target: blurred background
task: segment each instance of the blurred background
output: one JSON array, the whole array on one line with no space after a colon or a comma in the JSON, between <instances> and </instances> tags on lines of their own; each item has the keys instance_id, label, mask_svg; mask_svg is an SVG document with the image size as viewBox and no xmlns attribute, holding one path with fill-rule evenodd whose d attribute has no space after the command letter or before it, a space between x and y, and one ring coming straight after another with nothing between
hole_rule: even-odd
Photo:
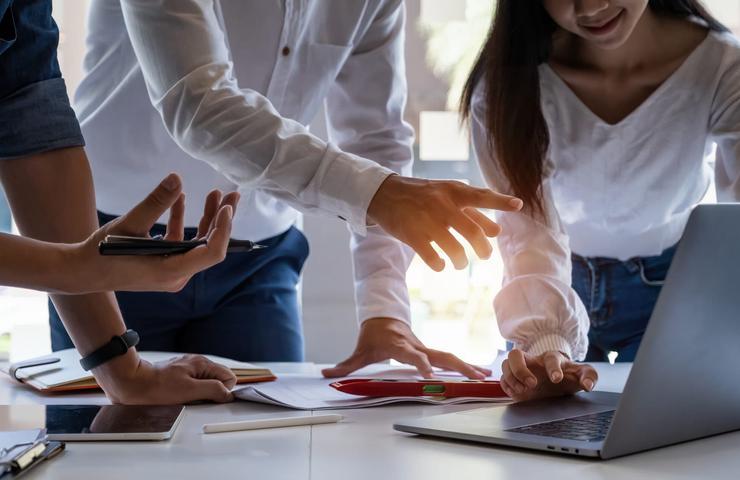
<instances>
[{"instance_id":1,"label":"blurred background","mask_svg":"<svg viewBox=\"0 0 740 480\"><path fill-rule=\"evenodd\" d=\"M406 54L409 97L406 116L417 132L415 148L415 175L429 178L456 179L477 185L481 184L480 174L471 156L467 133L461 130L456 109L460 91L485 36L495 4L493 0L407 0ZM457 271L449 267L443 273L434 273L416 257L408 273L414 331L428 346L448 350L471 362L490 363L505 344L498 331L491 303L502 281L502 264L497 253L487 261L473 260L467 270ZM331 362L340 360L353 350L357 329L354 308L352 272L348 246L349 236L343 223L329 219L305 216L301 226L311 242L311 252L301 286L308 361ZM47 353L50 347L45 294L0 286L0 356L17 360ZM59 59L71 98L82 76L82 62L85 50L86 11L91 0L54 0L54 15L60 29ZM719 19L736 32L740 32L740 0L705 0L705 4ZM16 233L4 197L0 194L0 231ZM320 137L324 132L322 113L310 127ZM714 202L714 191L712 187L704 201Z\"/></svg>"}]
</instances>

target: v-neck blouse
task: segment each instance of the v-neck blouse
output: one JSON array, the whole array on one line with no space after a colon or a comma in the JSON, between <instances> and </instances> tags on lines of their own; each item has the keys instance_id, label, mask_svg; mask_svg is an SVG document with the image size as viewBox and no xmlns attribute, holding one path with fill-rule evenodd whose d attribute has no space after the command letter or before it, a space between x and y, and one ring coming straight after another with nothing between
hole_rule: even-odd
<instances>
[{"instance_id":1,"label":"v-neck blouse","mask_svg":"<svg viewBox=\"0 0 740 480\"><path fill-rule=\"evenodd\" d=\"M712 35L708 34L683 60L675 71L670 74L652 93L627 115L617 122L611 123L603 119L581 100L574 91L557 73L548 63L542 64L539 70L541 88L548 84L560 90L555 93L571 96L574 107L583 111L584 116L593 118L596 123L608 127L618 127L630 121L633 116L639 116L642 110L651 108L652 104L663 96L671 94L672 84L687 75L691 75L691 69L696 67L695 62L699 62L702 53L712 42Z\"/></svg>"},{"instance_id":2,"label":"v-neck blouse","mask_svg":"<svg viewBox=\"0 0 740 480\"><path fill-rule=\"evenodd\" d=\"M579 358L585 355L589 322L585 308L571 287L570 253L621 259L657 255L679 241L692 208L703 199L714 175L718 201L737 201L740 196L740 42L730 34L712 32L653 94L621 121L611 125L592 112L547 64L539 68L542 110L550 133L544 188L549 220L549 226L521 214L500 213L498 217L504 229L498 240L506 268L505 284L494 303L502 334L529 351L562 350ZM494 189L511 191L487 147L484 99L479 88L474 98L472 131L475 148L484 177ZM716 144L716 159L711 155Z\"/></svg>"}]
</instances>

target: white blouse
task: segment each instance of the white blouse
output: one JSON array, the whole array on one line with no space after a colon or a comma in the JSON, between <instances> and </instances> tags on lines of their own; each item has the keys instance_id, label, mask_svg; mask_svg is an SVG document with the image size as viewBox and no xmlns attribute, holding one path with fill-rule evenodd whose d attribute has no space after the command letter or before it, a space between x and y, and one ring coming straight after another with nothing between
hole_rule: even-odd
<instances>
[{"instance_id":1,"label":"white blouse","mask_svg":"<svg viewBox=\"0 0 740 480\"><path fill-rule=\"evenodd\" d=\"M504 286L493 302L502 335L533 355L549 350L560 350L579 360L587 353L589 320L585 307L571 286L571 251L583 256L610 257L625 260L633 257L657 255L679 241L691 210L702 199L710 184L713 171L718 201L736 201L740 195L740 45L733 35L712 32L662 85L644 103L617 124L609 124L594 114L547 64L540 66L541 104L550 134L544 189L548 226L524 214L499 212L497 217L503 229L498 241L505 265ZM473 100L472 136L481 169L491 188L507 192L511 189L488 149L483 92L479 87ZM716 162L712 169L711 153L716 142Z\"/></svg>"}]
</instances>

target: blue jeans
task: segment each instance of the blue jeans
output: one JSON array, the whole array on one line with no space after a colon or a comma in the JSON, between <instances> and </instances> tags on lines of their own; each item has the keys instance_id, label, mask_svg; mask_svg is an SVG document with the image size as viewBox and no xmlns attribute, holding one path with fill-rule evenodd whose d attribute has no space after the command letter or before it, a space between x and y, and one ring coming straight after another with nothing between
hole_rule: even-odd
<instances>
[{"instance_id":1,"label":"blue jeans","mask_svg":"<svg viewBox=\"0 0 740 480\"><path fill-rule=\"evenodd\" d=\"M195 275L181 292L175 293L149 293L117 292L116 295L127 327L135 330L142 336L138 349L178 352L212 354L243 361L302 361L304 357L303 339L297 290L300 273L309 251L305 236L293 227L283 234L258 242L269 247L255 252L229 254L223 262ZM51 303L49 305L52 346L54 351L74 347ZM164 225L155 225L151 235L164 234ZM99 213L101 225L115 217ZM195 229L186 229L186 239L195 236Z\"/></svg>"},{"instance_id":2,"label":"blue jeans","mask_svg":"<svg viewBox=\"0 0 740 480\"><path fill-rule=\"evenodd\" d=\"M0 0L0 159L21 157L61 148L83 146L84 142L75 114L70 105L57 60L58 30L51 15L52 0Z\"/></svg>"},{"instance_id":3,"label":"blue jeans","mask_svg":"<svg viewBox=\"0 0 740 480\"><path fill-rule=\"evenodd\" d=\"M633 361L646 328L676 250L676 245L666 250L658 256L634 258L623 262L615 259L598 257L587 258L572 254L573 271L571 284L584 303L590 319L589 344L586 361L593 362L608 361L607 355L611 351L617 351L617 362L629 362Z\"/></svg>"}]
</instances>

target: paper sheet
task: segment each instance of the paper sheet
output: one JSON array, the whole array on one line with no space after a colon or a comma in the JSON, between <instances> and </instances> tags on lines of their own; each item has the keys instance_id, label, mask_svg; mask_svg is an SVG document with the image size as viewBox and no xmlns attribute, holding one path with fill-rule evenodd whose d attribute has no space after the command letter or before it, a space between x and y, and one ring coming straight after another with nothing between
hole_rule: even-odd
<instances>
[{"instance_id":1,"label":"paper sheet","mask_svg":"<svg viewBox=\"0 0 740 480\"><path fill-rule=\"evenodd\" d=\"M508 402L508 399L457 398L411 397L361 397L340 392L328 385L339 379L325 379L318 373L310 375L279 375L278 381L247 386L234 390L235 397L243 400L276 405L299 410L319 410L361 408L404 402L409 402L444 405L478 402L485 403L495 403ZM375 365L359 371L347 378L375 378L420 379L416 370L404 367L394 368L387 365ZM500 375L500 355L490 368L495 372L490 379L498 379ZM436 376L461 376L450 372Z\"/></svg>"}]
</instances>

